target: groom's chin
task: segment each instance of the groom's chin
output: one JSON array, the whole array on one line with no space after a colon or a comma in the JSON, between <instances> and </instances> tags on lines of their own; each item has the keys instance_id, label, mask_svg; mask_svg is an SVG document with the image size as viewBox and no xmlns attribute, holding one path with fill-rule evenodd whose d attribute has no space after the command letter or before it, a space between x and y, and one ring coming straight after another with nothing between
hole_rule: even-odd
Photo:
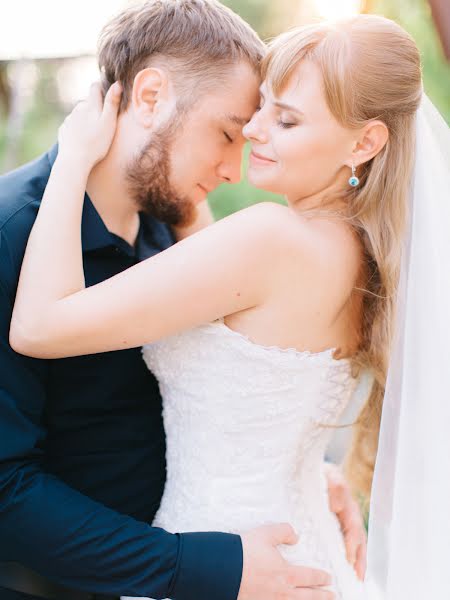
<instances>
[{"instance_id":1,"label":"groom's chin","mask_svg":"<svg viewBox=\"0 0 450 600\"><path fill-rule=\"evenodd\" d=\"M197 215L197 204L187 199L167 199L159 198L155 202L155 198L150 198L145 202L141 202L139 210L143 211L145 214L158 220L170 226L183 227L188 227L194 223Z\"/></svg>"}]
</instances>

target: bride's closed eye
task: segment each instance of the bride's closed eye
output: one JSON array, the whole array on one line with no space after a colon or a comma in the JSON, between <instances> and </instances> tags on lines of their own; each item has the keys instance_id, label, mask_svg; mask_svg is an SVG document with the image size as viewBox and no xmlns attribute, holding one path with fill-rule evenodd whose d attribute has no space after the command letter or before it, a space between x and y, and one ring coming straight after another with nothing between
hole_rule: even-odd
<instances>
[{"instance_id":1,"label":"bride's closed eye","mask_svg":"<svg viewBox=\"0 0 450 600\"><path fill-rule=\"evenodd\" d=\"M283 128L286 129L288 129L294 127L298 125L298 123L288 122L284 121L281 119L278 120L278 125Z\"/></svg>"}]
</instances>

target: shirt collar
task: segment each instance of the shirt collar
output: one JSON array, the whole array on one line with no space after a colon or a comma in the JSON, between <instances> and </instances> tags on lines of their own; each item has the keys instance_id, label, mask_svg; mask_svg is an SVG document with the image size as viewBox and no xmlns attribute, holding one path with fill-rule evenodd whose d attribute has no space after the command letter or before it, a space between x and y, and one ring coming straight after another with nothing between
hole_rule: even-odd
<instances>
[{"instance_id":1,"label":"shirt collar","mask_svg":"<svg viewBox=\"0 0 450 600\"><path fill-rule=\"evenodd\" d=\"M83 252L114 246L122 247L126 254L133 255L134 251L128 243L109 231L101 218L94 205L87 194L85 194L83 207L81 231ZM136 244L137 254L141 260L149 257L157 252L167 248L175 242L175 240L169 227L165 226L159 221L148 215L140 213L140 228ZM58 151L58 144L56 144L48 151L48 159L51 167L54 165Z\"/></svg>"}]
</instances>

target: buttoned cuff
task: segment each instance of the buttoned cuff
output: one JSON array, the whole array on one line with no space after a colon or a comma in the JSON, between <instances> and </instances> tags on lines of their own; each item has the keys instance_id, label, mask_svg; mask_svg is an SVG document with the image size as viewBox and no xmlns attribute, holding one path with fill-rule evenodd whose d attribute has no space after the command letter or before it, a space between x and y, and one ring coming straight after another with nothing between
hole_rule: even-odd
<instances>
[{"instance_id":1,"label":"buttoned cuff","mask_svg":"<svg viewBox=\"0 0 450 600\"><path fill-rule=\"evenodd\" d=\"M178 559L173 581L169 593L169 597L174 600L201 600L210 598L216 600L236 600L239 592L241 582L243 565L243 553L241 539L239 535L211 532L179 533L180 541Z\"/></svg>"}]
</instances>

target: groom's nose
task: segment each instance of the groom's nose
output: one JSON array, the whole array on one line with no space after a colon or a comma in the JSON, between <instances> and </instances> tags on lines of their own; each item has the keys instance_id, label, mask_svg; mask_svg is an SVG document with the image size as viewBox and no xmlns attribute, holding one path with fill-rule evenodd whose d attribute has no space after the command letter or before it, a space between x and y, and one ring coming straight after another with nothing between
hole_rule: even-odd
<instances>
[{"instance_id":1,"label":"groom's nose","mask_svg":"<svg viewBox=\"0 0 450 600\"><path fill-rule=\"evenodd\" d=\"M217 173L220 178L222 182L231 183L239 183L241 179L242 157L242 148L240 151L236 151L228 155L220 164L217 169Z\"/></svg>"}]
</instances>

